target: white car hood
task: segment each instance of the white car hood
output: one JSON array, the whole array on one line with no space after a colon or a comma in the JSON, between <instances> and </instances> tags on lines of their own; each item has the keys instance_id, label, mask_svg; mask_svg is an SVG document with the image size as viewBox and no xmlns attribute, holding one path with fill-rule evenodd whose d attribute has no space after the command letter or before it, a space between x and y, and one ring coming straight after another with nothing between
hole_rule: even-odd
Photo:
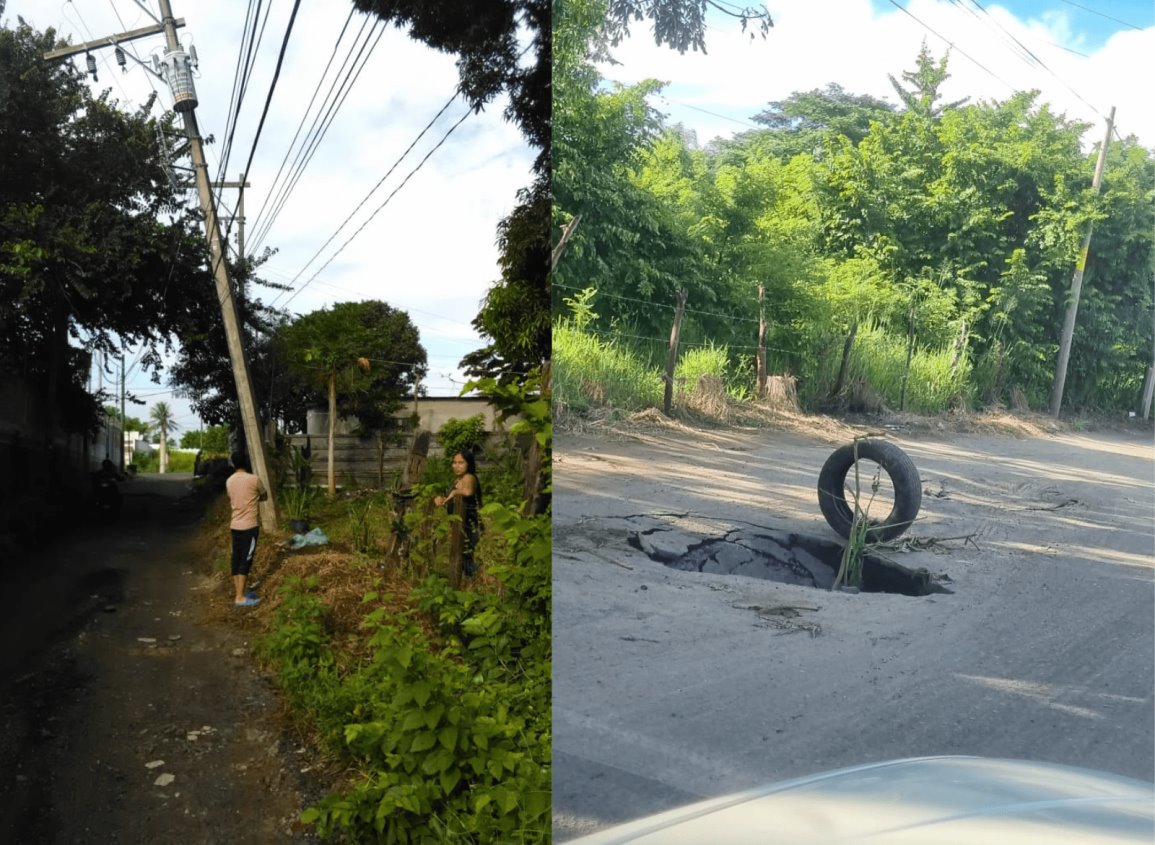
<instances>
[{"instance_id":1,"label":"white car hood","mask_svg":"<svg viewBox=\"0 0 1155 845\"><path fill-rule=\"evenodd\" d=\"M663 813L571 841L572 845L815 845L819 843L867 843L874 845L993 845L1006 842L1051 845L1155 842L1155 785L1081 768L1021 761L952 756L907 759L850 768L776 784Z\"/></svg>"}]
</instances>

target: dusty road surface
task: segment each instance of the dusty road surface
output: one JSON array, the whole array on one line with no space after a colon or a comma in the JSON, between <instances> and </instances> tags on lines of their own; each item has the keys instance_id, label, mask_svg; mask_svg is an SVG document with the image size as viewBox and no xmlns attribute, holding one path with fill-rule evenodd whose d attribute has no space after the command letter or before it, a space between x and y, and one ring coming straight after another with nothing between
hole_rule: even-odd
<instances>
[{"instance_id":1,"label":"dusty road surface","mask_svg":"<svg viewBox=\"0 0 1155 845\"><path fill-rule=\"evenodd\" d=\"M837 541L818 511L815 488L819 468L840 440L773 430L704 431L635 428L624 432L558 435L554 455L554 827L557 841L694 800L849 765L918 755L965 754L1053 761L1155 780L1153 745L1155 459L1150 432L1048 435L1023 439L994 435L894 436L918 467L925 493L920 516L909 535L931 547L892 556L907 566L924 567L951 592L917 597L880 593L851 594L745 577L671 569L630 545L631 533L669 551L765 527Z\"/></svg>"},{"instance_id":2,"label":"dusty road surface","mask_svg":"<svg viewBox=\"0 0 1155 845\"><path fill-rule=\"evenodd\" d=\"M207 578L213 562L194 558L190 542L200 508L186 499L190 476L146 476L123 486L126 508L115 526L89 525L67 539L54 538L47 549L19 561L5 561L2 578L6 607L0 618L0 829L0 843L253 843L314 841L292 828L303 803L300 768L307 768L295 744L283 739L278 699L269 683L255 670L244 622L211 625L204 622L205 590L221 591L220 582ZM227 592L213 598L230 602Z\"/></svg>"}]
</instances>

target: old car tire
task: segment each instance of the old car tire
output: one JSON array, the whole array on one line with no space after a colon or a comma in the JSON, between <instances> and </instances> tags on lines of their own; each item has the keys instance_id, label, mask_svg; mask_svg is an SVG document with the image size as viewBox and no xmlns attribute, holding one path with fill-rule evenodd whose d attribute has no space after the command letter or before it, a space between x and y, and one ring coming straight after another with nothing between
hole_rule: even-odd
<instances>
[{"instance_id":1,"label":"old car tire","mask_svg":"<svg viewBox=\"0 0 1155 845\"><path fill-rule=\"evenodd\" d=\"M860 440L857 445L858 460L866 459L878 463L890 478L894 489L894 503L890 514L881 520L871 519L871 526L867 535L867 542L879 542L893 539L904 533L915 519L921 506L922 486L918 471L911 459L896 444L883 440ZM854 511L845 494L845 481L855 462L855 446L851 444L836 449L825 462L819 475L818 492L820 509L830 526L843 537L849 537ZM870 480L863 478L864 487Z\"/></svg>"}]
</instances>

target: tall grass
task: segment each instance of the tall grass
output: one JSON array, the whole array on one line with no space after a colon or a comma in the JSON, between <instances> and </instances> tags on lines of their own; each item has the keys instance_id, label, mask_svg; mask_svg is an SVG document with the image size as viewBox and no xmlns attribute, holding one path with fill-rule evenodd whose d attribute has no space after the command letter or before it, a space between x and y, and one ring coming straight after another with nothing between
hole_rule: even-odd
<instances>
[{"instance_id":1,"label":"tall grass","mask_svg":"<svg viewBox=\"0 0 1155 845\"><path fill-rule=\"evenodd\" d=\"M727 374L728 352L727 347L710 345L692 348L681 354L675 368L675 385L686 392L693 392L698 380L704 375L720 377L725 381Z\"/></svg>"},{"instance_id":2,"label":"tall grass","mask_svg":"<svg viewBox=\"0 0 1155 845\"><path fill-rule=\"evenodd\" d=\"M662 400L663 385L660 373L655 369L646 366L633 354L612 340L605 340L578 330L568 319L555 322L552 333L553 355L553 400L561 406L580 413L595 407L610 407L630 411L659 406Z\"/></svg>"},{"instance_id":3,"label":"tall grass","mask_svg":"<svg viewBox=\"0 0 1155 845\"><path fill-rule=\"evenodd\" d=\"M916 413L934 413L949 409L957 396L967 396L970 371L969 364L964 356L952 372L951 365L954 354L952 349L935 350L917 347L911 359L905 394L905 410ZM902 396L904 372L906 368L907 341L905 337L889 335L877 327L859 331L851 363L852 376L860 377L876 391L892 409L899 409Z\"/></svg>"}]
</instances>

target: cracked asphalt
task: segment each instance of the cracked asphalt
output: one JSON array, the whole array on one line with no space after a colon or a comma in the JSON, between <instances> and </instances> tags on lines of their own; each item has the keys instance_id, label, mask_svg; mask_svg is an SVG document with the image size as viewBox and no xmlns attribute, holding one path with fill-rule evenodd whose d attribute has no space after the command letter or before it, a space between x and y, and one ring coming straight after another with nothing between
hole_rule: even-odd
<instances>
[{"instance_id":1,"label":"cracked asphalt","mask_svg":"<svg viewBox=\"0 0 1155 845\"><path fill-rule=\"evenodd\" d=\"M950 585L950 595L843 594L803 585L667 567L630 544L631 534L668 525L667 552L685 551L685 536L717 540L738 529L801 533L839 542L817 511L817 472L836 444L781 430L680 431L655 429L596 436L559 433L554 451L554 832L558 841L685 803L847 765L926 754L961 754L1047 760L1155 780L1155 581L1155 453L1149 432L1050 435L1027 439L969 434L897 440L918 466L925 490L922 511L898 560Z\"/></svg>"}]
</instances>

